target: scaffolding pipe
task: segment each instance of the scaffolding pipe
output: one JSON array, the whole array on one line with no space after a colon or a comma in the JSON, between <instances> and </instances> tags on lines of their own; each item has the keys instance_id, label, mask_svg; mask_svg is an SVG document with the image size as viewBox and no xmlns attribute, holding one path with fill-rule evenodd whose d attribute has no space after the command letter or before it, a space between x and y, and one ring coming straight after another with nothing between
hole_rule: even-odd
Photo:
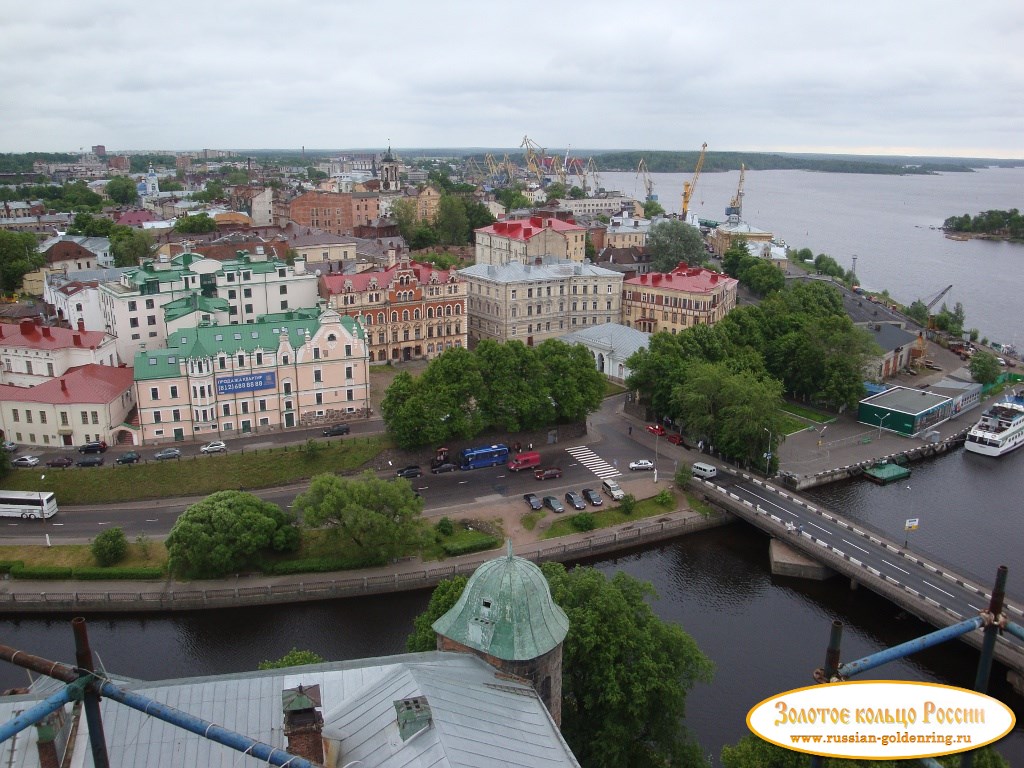
<instances>
[{"instance_id":1,"label":"scaffolding pipe","mask_svg":"<svg viewBox=\"0 0 1024 768\"><path fill-rule=\"evenodd\" d=\"M980 616L969 619L890 648L878 652L858 660L839 665L839 675L845 679L875 668L885 664L961 636L981 627L984 623L984 619Z\"/></svg>"},{"instance_id":2,"label":"scaffolding pipe","mask_svg":"<svg viewBox=\"0 0 1024 768\"><path fill-rule=\"evenodd\" d=\"M81 698L84 681L82 683L69 685L26 710L11 720L0 725L0 743L4 742L13 737L19 732L28 728L40 721L51 713L60 709L64 706Z\"/></svg>"},{"instance_id":3,"label":"scaffolding pipe","mask_svg":"<svg viewBox=\"0 0 1024 768\"><path fill-rule=\"evenodd\" d=\"M997 620L1001 615L1003 610L1008 569L1004 564L997 568L996 580L991 594L988 612L988 616L993 619L984 627L982 644L974 687L975 691L983 694L987 693L996 642L1000 627ZM972 768L974 751L963 753L960 763L961 768Z\"/></svg>"},{"instance_id":4,"label":"scaffolding pipe","mask_svg":"<svg viewBox=\"0 0 1024 768\"><path fill-rule=\"evenodd\" d=\"M88 726L90 746L93 758L94 768L109 768L109 760L100 706L100 698L93 687L87 686L84 692L83 706ZM86 622L84 617L76 617L71 621L75 642L77 667L88 677L92 677L94 672L93 657L88 638Z\"/></svg>"},{"instance_id":5,"label":"scaffolding pipe","mask_svg":"<svg viewBox=\"0 0 1024 768\"><path fill-rule=\"evenodd\" d=\"M1009 620L1006 625L1005 630L1020 639L1024 640L1024 627Z\"/></svg>"}]
</instances>

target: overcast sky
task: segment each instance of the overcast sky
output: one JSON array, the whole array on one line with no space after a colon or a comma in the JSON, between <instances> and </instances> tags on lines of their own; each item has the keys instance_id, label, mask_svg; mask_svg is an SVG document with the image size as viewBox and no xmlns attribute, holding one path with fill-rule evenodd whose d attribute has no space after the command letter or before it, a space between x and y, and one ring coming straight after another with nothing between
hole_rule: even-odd
<instances>
[{"instance_id":1,"label":"overcast sky","mask_svg":"<svg viewBox=\"0 0 1024 768\"><path fill-rule=\"evenodd\" d=\"M111 151L130 149L282 148L461 147L518 147L525 134L545 148L694 150L707 141L708 149L1024 157L1024 3L1000 0L954 3L937 0L728 0L695 4L679 0L645 0L640 3L549 0L392 0L388 2L337 0L178 0L169 4L114 0L37 0L6 14L0 25L0 66L5 82L0 99L0 152L73 151L102 143Z\"/></svg>"}]
</instances>

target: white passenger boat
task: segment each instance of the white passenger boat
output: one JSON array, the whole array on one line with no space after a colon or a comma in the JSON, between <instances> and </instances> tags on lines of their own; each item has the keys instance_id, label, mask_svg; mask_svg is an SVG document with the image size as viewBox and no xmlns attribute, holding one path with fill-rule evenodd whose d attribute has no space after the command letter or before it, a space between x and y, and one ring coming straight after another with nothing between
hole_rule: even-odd
<instances>
[{"instance_id":1,"label":"white passenger boat","mask_svg":"<svg viewBox=\"0 0 1024 768\"><path fill-rule=\"evenodd\" d=\"M969 451L990 456L1000 456L1024 445L1024 396L1016 395L1009 399L995 404L985 410L981 418L971 429L966 437L965 448Z\"/></svg>"}]
</instances>

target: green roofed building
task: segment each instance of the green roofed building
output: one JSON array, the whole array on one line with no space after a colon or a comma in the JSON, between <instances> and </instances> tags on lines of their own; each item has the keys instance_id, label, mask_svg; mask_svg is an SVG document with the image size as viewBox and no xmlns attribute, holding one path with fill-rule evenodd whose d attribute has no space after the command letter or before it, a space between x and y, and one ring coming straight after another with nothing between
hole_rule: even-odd
<instances>
[{"instance_id":1,"label":"green roofed building","mask_svg":"<svg viewBox=\"0 0 1024 768\"><path fill-rule=\"evenodd\" d=\"M472 574L457 604L433 624L437 637L439 650L458 651L475 654L504 672L530 680L556 723L560 725L562 669L562 645L569 628L568 616L553 601L547 580L537 565L525 559L513 556L510 541L506 555L483 564Z\"/></svg>"},{"instance_id":2,"label":"green roofed building","mask_svg":"<svg viewBox=\"0 0 1024 768\"><path fill-rule=\"evenodd\" d=\"M365 334L357 321L331 310L303 309L261 316L254 322L241 325L203 325L175 330L167 336L165 348L140 351L134 358L134 373L138 410L138 445L196 439L224 439L251 432L270 432L289 428L327 425L368 416L368 367ZM187 302L217 302L213 299L189 297Z\"/></svg>"}]
</instances>

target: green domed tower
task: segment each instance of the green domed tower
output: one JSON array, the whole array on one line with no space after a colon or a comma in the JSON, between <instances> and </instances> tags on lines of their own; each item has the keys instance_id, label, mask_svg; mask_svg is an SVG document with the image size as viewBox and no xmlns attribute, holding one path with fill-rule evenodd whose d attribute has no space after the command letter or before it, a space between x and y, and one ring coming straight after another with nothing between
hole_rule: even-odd
<instances>
[{"instance_id":1,"label":"green domed tower","mask_svg":"<svg viewBox=\"0 0 1024 768\"><path fill-rule=\"evenodd\" d=\"M514 556L509 540L506 556L482 564L471 576L458 602L431 626L437 634L438 650L474 653L503 672L530 680L556 724L560 724L562 669L562 644L569 628L567 614L553 602L548 584L539 567L526 559Z\"/></svg>"}]
</instances>

